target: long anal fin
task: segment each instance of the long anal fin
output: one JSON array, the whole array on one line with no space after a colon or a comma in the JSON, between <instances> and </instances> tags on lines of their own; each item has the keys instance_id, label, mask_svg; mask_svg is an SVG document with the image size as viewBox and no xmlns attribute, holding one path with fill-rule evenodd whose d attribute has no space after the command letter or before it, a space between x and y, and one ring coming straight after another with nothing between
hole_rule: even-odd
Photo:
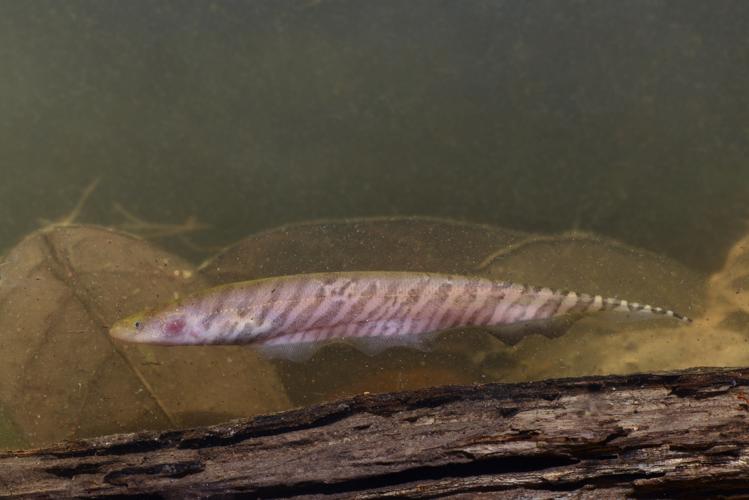
<instances>
[{"instance_id":1,"label":"long anal fin","mask_svg":"<svg viewBox=\"0 0 749 500\"><path fill-rule=\"evenodd\" d=\"M283 359L299 363L310 360L313 356L322 346L322 344L313 342L305 342L301 343L286 343L264 344L257 347L257 350L265 357L269 359Z\"/></svg>"},{"instance_id":2,"label":"long anal fin","mask_svg":"<svg viewBox=\"0 0 749 500\"><path fill-rule=\"evenodd\" d=\"M317 351L326 346L334 344L341 344L348 345L369 356L376 356L389 349L396 347L405 347L423 351L431 350L433 340L442 332L435 332L431 333L378 335L358 336L354 335L343 338L325 338L327 340L303 342L299 341L299 334L282 335L257 346L260 353L269 359L283 359L295 362L304 362L309 360Z\"/></svg>"},{"instance_id":3,"label":"long anal fin","mask_svg":"<svg viewBox=\"0 0 749 500\"><path fill-rule=\"evenodd\" d=\"M568 314L551 318L530 320L506 325L500 325L489 327L482 327L482 330L486 330L499 340L509 345L514 345L528 336L535 334L541 335L551 338L562 336L577 322L586 315L581 313L579 314Z\"/></svg>"},{"instance_id":4,"label":"long anal fin","mask_svg":"<svg viewBox=\"0 0 749 500\"><path fill-rule=\"evenodd\" d=\"M407 334L383 336L385 335L373 336L353 337L345 340L345 343L350 344L358 350L369 356L376 356L389 349L397 347L405 347L425 352L430 351L432 347L432 342L440 332L435 332L431 333Z\"/></svg>"}]
</instances>

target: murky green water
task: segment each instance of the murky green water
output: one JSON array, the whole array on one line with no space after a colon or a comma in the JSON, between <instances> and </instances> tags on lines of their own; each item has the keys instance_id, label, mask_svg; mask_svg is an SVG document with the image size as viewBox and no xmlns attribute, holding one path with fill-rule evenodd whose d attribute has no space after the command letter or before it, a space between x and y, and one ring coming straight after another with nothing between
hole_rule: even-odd
<instances>
[{"instance_id":1,"label":"murky green water","mask_svg":"<svg viewBox=\"0 0 749 500\"><path fill-rule=\"evenodd\" d=\"M748 363L744 260L740 244L749 214L749 41L745 35L749 6L742 2L569 1L349 2L309 1L289 2L136 2L52 1L0 3L0 252L12 256L0 266L0 292L6 293L0 329L0 446L20 446L106 432L197 424L319 401L355 392L406 389L436 383L461 383ZM126 309L159 300L179 286L197 287L218 279L315 270L321 266L474 272L678 306L706 321L687 342L679 331L658 324L613 332L592 325L553 340L537 338L509 347L480 335L446 339L433 355L399 350L372 359L340 345L327 348L307 364L268 363L241 349L211 352L115 349L101 327ZM263 234L240 249L242 267L229 273L199 273L197 266L222 248L277 225L327 218L418 215L458 219L469 225L417 222L407 227L328 223ZM75 220L137 233L165 252L137 244L114 250L102 235L56 234L55 246L16 247L23 237L72 211L89 185L91 189ZM543 239L513 249L531 233L554 234L578 229L598 236L589 240ZM169 283L148 272L145 257L168 260ZM477 223L498 227L505 240L492 240ZM116 401L128 401L129 414ZM236 404L238 390L247 404Z\"/></svg>"}]
</instances>

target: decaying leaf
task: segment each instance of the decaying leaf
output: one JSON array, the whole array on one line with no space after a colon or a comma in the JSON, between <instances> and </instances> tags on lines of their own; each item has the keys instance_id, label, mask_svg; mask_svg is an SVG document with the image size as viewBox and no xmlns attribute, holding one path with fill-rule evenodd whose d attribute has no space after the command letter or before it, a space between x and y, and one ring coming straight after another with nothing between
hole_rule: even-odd
<instances>
[{"instance_id":1,"label":"decaying leaf","mask_svg":"<svg viewBox=\"0 0 749 500\"><path fill-rule=\"evenodd\" d=\"M247 237L210 259L201 266L201 272L213 283L224 283L272 276L302 273L362 270L401 270L466 273L471 272L488 253L520 241L527 237L525 233L488 226L428 217L394 217L390 218L369 218L316 221L284 226Z\"/></svg>"},{"instance_id":2,"label":"decaying leaf","mask_svg":"<svg viewBox=\"0 0 749 500\"><path fill-rule=\"evenodd\" d=\"M518 246L504 250L490 259L486 268L493 276L523 276L556 286L616 296L672 308L695 319L695 323L688 327L671 322L621 324L613 326L596 324L595 320L579 322L563 338L553 339L530 338L513 349L500 349L486 360L486 370L494 378L510 381L521 381L554 377L675 370L698 366L730 366L747 365L749 357L743 353L746 340L741 334L717 329L706 319L714 315L709 297L714 295L702 276L664 257L592 235L572 233L555 237L532 238Z\"/></svg>"},{"instance_id":3,"label":"decaying leaf","mask_svg":"<svg viewBox=\"0 0 749 500\"><path fill-rule=\"evenodd\" d=\"M415 217L322 221L286 226L247 237L200 267L211 282L218 283L294 273L345 270L416 270L486 275L498 279L620 297L673 308L685 314L699 316L704 309L704 279L683 266L664 257L610 240L586 234L537 235L441 219ZM492 380L524 380L571 375L631 372L657 363L662 370L680 362L684 347L695 347L694 341L680 324L667 323L654 332L649 322L639 325L612 325L579 324L558 340L534 336L515 346L506 346L484 333L454 331L440 339L433 353L424 353L406 349L394 349L372 359L348 346L332 345L320 351L308 364L285 364L280 372L291 399L299 405L365 390L386 392L395 386L409 390L444 381L481 382ZM414 370L435 375L413 377ZM663 342L675 342L670 350Z\"/></svg>"},{"instance_id":4,"label":"decaying leaf","mask_svg":"<svg viewBox=\"0 0 749 500\"><path fill-rule=\"evenodd\" d=\"M11 250L0 268L0 402L32 445L70 438L125 431L183 426L286 408L288 403L273 368L252 351L238 347L211 349L168 348L115 345L107 334L108 326L120 317L206 285L190 264L134 236L90 226L57 226L33 233Z\"/></svg>"},{"instance_id":5,"label":"decaying leaf","mask_svg":"<svg viewBox=\"0 0 749 500\"><path fill-rule=\"evenodd\" d=\"M555 235L533 235L515 244L501 248L488 256L478 267L486 274L496 278L622 298L669 308L691 317L700 316L704 309L704 278L679 263L654 253L626 245L614 240L587 233L572 232Z\"/></svg>"}]
</instances>

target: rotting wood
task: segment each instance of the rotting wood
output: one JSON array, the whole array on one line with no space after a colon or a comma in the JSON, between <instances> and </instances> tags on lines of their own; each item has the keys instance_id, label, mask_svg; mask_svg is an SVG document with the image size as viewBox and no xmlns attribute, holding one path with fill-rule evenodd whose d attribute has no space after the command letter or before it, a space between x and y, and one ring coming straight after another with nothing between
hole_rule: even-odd
<instances>
[{"instance_id":1,"label":"rotting wood","mask_svg":"<svg viewBox=\"0 0 749 500\"><path fill-rule=\"evenodd\" d=\"M125 434L67 443L44 449L0 453L0 493L6 496L49 498L144 494L196 497L239 494L262 497L331 495L335 497L376 498L391 496L419 498L458 493L489 497L501 491L506 497L629 496L648 497L747 494L749 486L749 369L698 369L675 373L578 378L519 384L443 387L396 394L364 395L332 403L208 427L180 431Z\"/></svg>"}]
</instances>

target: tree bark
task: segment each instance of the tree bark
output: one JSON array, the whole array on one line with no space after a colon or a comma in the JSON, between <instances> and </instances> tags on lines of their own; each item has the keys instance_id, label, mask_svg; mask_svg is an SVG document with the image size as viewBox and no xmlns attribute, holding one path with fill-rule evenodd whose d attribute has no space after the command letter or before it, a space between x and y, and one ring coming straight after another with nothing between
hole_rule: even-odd
<instances>
[{"instance_id":1,"label":"tree bark","mask_svg":"<svg viewBox=\"0 0 749 500\"><path fill-rule=\"evenodd\" d=\"M241 495L267 497L292 496L366 498L397 496L419 498L447 494L520 497L680 496L749 494L749 397L749 369L721 370L698 369L675 373L579 378L529 383L442 387L403 393L359 396L336 402L197 429L115 435L39 449L0 453L0 494L46 498L157 494L173 498Z\"/></svg>"}]
</instances>

